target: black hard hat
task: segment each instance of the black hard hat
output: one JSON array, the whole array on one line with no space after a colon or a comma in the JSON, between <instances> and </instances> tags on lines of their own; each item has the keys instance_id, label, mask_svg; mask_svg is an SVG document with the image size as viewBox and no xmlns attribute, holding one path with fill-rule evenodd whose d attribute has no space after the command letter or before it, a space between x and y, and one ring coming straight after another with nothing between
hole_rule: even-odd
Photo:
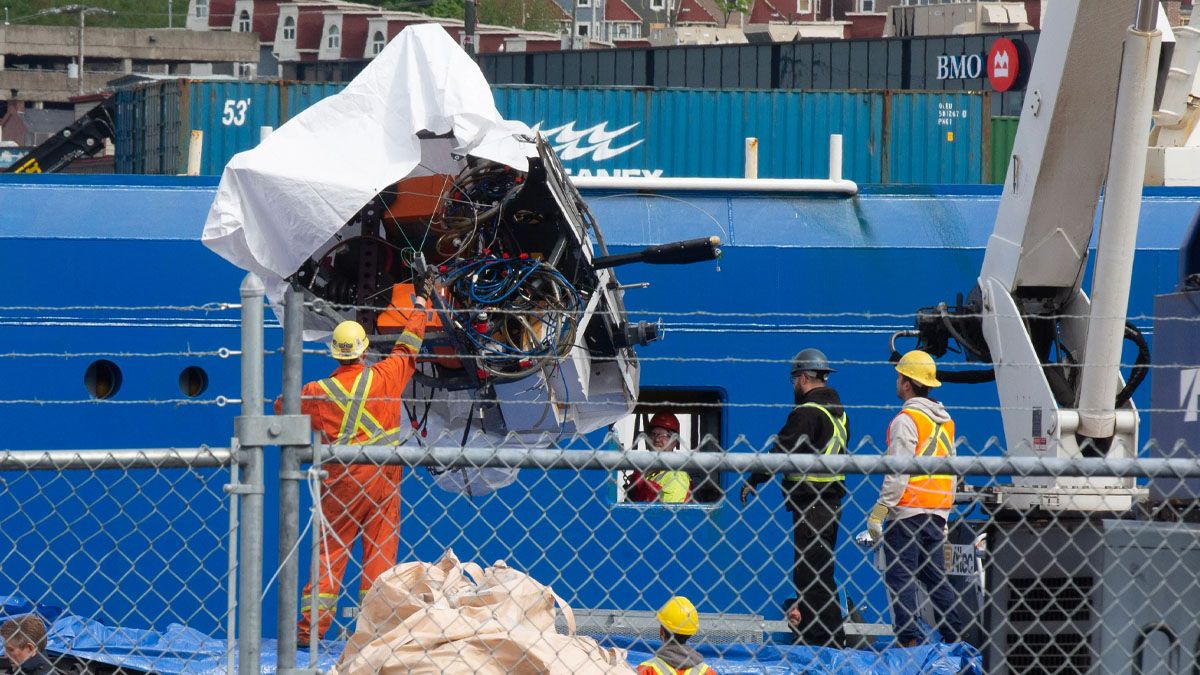
<instances>
[{"instance_id":1,"label":"black hard hat","mask_svg":"<svg viewBox=\"0 0 1200 675\"><path fill-rule=\"evenodd\" d=\"M829 362L825 354L819 350L814 348L806 348L795 355L792 360L791 373L793 377L803 372L813 372L825 374L837 371L829 366Z\"/></svg>"}]
</instances>

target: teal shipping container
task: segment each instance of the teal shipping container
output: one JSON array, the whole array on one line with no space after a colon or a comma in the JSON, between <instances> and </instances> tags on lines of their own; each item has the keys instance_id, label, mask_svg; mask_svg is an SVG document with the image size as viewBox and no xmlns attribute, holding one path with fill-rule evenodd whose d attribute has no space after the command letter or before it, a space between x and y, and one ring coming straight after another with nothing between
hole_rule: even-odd
<instances>
[{"instance_id":1,"label":"teal shipping container","mask_svg":"<svg viewBox=\"0 0 1200 675\"><path fill-rule=\"evenodd\" d=\"M829 136L843 135L843 176L860 183L979 183L986 172L987 94L967 92L812 91L732 91L618 88L570 88L507 86L492 88L501 115L527 123L545 135L558 152L567 171L578 176L742 177L746 137L759 140L759 176L765 178L818 178L827 176ZM217 175L232 156L257 144L260 126L276 127L344 86L339 84L237 83L171 80L117 92L117 172L175 174L185 172L190 130L204 131L201 173Z\"/></svg>"},{"instance_id":2,"label":"teal shipping container","mask_svg":"<svg viewBox=\"0 0 1200 675\"><path fill-rule=\"evenodd\" d=\"M981 183L986 173L986 131L991 129L984 113L990 109L986 100L987 94L939 92L924 93L892 92L890 98L885 182L890 184Z\"/></svg>"},{"instance_id":3,"label":"teal shipping container","mask_svg":"<svg viewBox=\"0 0 1200 675\"><path fill-rule=\"evenodd\" d=\"M237 81L198 81L180 79L157 82L117 91L115 97L116 151L116 172L121 173L162 174L185 174L191 130L198 130L204 133L201 173L207 175L219 174L232 155L257 145L262 126L277 127L283 120L280 113L281 89L278 83Z\"/></svg>"}]
</instances>

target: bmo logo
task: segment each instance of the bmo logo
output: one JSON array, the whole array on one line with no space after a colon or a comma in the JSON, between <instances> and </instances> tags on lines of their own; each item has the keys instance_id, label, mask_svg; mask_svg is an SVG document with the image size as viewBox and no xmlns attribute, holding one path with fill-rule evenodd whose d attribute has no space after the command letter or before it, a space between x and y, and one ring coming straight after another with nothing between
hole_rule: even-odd
<instances>
[{"instance_id":1,"label":"bmo logo","mask_svg":"<svg viewBox=\"0 0 1200 675\"><path fill-rule=\"evenodd\" d=\"M1009 91L1016 83L1021 70L1021 60L1019 52L1014 42L1005 38L999 38L993 45L988 54L987 61L987 76L992 88L999 92Z\"/></svg>"},{"instance_id":2,"label":"bmo logo","mask_svg":"<svg viewBox=\"0 0 1200 675\"><path fill-rule=\"evenodd\" d=\"M937 80L956 79L975 79L981 76L983 69L983 57L978 54L962 55L940 55L937 59Z\"/></svg>"},{"instance_id":3,"label":"bmo logo","mask_svg":"<svg viewBox=\"0 0 1200 675\"><path fill-rule=\"evenodd\" d=\"M980 80L986 77L992 88L998 92L1005 92L1023 87L1023 71L1031 60L1025 45L1006 38L999 38L993 44L990 50L986 53L943 54L936 57L936 79L940 81L951 80Z\"/></svg>"}]
</instances>

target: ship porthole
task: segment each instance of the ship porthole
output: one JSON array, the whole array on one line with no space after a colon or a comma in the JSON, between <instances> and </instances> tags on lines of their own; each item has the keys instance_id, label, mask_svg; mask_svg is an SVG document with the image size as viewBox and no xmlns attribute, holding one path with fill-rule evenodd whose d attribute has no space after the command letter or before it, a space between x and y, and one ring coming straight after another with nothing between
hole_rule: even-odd
<instances>
[{"instance_id":1,"label":"ship porthole","mask_svg":"<svg viewBox=\"0 0 1200 675\"><path fill-rule=\"evenodd\" d=\"M198 366L188 366L181 371L178 380L178 386L181 393L190 398L194 398L200 396L207 390L209 382L208 376L205 370Z\"/></svg>"},{"instance_id":2,"label":"ship porthole","mask_svg":"<svg viewBox=\"0 0 1200 675\"><path fill-rule=\"evenodd\" d=\"M92 397L99 400L110 399L118 393L123 381L121 370L114 362L107 360L97 360L90 364L85 372L84 379L85 386Z\"/></svg>"}]
</instances>

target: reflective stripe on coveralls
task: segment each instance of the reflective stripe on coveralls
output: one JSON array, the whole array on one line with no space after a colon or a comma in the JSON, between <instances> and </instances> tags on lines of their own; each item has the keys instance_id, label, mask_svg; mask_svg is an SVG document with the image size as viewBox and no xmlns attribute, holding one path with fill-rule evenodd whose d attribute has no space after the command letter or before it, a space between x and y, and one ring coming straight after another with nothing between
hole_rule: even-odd
<instances>
[{"instance_id":1,"label":"reflective stripe on coveralls","mask_svg":"<svg viewBox=\"0 0 1200 675\"><path fill-rule=\"evenodd\" d=\"M830 421L834 431L833 436L827 444L823 454L827 456L843 452L847 445L847 417L844 412L836 419L826 407L814 402L806 402L800 407L810 407L820 410ZM783 480L795 482L806 480L813 482L832 482L846 479L843 475L807 474L786 474Z\"/></svg>"}]
</instances>

